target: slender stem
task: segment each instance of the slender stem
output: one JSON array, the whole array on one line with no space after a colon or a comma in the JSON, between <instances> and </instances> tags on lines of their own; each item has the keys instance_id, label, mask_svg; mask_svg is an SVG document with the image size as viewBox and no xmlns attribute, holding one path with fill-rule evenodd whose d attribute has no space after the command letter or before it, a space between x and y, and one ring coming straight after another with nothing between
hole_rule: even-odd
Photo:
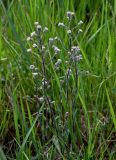
<instances>
[{"instance_id":1,"label":"slender stem","mask_svg":"<svg viewBox=\"0 0 116 160\"><path fill-rule=\"evenodd\" d=\"M69 66L68 72L66 76L66 102L67 104L65 105L68 105L68 90L69 78L70 74L69 76L70 68ZM72 40L72 38L70 34L69 37L69 49L71 53ZM71 31L71 20L69 20L69 28Z\"/></svg>"},{"instance_id":2,"label":"slender stem","mask_svg":"<svg viewBox=\"0 0 116 160\"><path fill-rule=\"evenodd\" d=\"M46 76L46 72L45 63L45 59L44 54L45 54L43 50L42 49L42 39L40 39L40 44L42 56L42 67L43 81L43 91L44 97L46 100L50 108L51 116L50 114L51 118L53 116L53 112L50 101L47 95L46 88L45 80ZM52 122L53 122L53 121L52 120Z\"/></svg>"},{"instance_id":3,"label":"slender stem","mask_svg":"<svg viewBox=\"0 0 116 160\"><path fill-rule=\"evenodd\" d=\"M68 105L68 84L69 72L69 68L66 76L66 102L67 104L65 105Z\"/></svg>"},{"instance_id":4,"label":"slender stem","mask_svg":"<svg viewBox=\"0 0 116 160\"><path fill-rule=\"evenodd\" d=\"M76 97L78 90L78 70L76 62L75 63L75 95L74 104L75 106Z\"/></svg>"}]
</instances>

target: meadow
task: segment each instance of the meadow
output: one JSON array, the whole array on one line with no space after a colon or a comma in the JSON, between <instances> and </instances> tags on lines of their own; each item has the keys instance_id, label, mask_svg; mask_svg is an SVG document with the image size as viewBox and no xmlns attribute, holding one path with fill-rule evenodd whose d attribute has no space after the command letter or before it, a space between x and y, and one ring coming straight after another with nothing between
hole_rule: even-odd
<instances>
[{"instance_id":1,"label":"meadow","mask_svg":"<svg viewBox=\"0 0 116 160\"><path fill-rule=\"evenodd\" d=\"M99 0L95 1L85 0L10 0L0 0L0 86L0 160L94 160L116 160L116 0Z\"/></svg>"}]
</instances>

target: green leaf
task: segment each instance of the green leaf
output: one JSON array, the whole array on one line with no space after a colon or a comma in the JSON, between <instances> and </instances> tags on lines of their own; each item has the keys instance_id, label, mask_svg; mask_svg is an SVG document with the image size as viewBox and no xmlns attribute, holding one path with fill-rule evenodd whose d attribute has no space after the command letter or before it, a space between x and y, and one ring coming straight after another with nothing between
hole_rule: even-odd
<instances>
[{"instance_id":1,"label":"green leaf","mask_svg":"<svg viewBox=\"0 0 116 160\"><path fill-rule=\"evenodd\" d=\"M111 102L107 88L106 89L106 93L109 105L110 109L111 117L112 115L112 120L114 124L116 130L116 118L113 107Z\"/></svg>"},{"instance_id":2,"label":"green leaf","mask_svg":"<svg viewBox=\"0 0 116 160\"><path fill-rule=\"evenodd\" d=\"M0 160L7 160L7 159L1 147L0 148Z\"/></svg>"}]
</instances>

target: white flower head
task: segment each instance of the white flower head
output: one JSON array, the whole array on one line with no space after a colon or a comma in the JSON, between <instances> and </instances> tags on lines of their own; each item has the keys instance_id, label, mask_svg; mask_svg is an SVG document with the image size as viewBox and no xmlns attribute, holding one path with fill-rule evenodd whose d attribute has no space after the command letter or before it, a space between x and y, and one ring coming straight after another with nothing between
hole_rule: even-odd
<instances>
[{"instance_id":1,"label":"white flower head","mask_svg":"<svg viewBox=\"0 0 116 160\"><path fill-rule=\"evenodd\" d=\"M42 26L41 25L37 25L37 30L38 32L42 31Z\"/></svg>"},{"instance_id":2,"label":"white flower head","mask_svg":"<svg viewBox=\"0 0 116 160\"><path fill-rule=\"evenodd\" d=\"M68 11L67 13L67 17L69 20L72 19L73 15L74 17L74 12Z\"/></svg>"},{"instance_id":3,"label":"white flower head","mask_svg":"<svg viewBox=\"0 0 116 160\"><path fill-rule=\"evenodd\" d=\"M83 21L81 19L78 23L78 25L82 25L83 23Z\"/></svg>"},{"instance_id":4,"label":"white flower head","mask_svg":"<svg viewBox=\"0 0 116 160\"><path fill-rule=\"evenodd\" d=\"M49 103L54 104L55 104L55 101L52 101Z\"/></svg>"},{"instance_id":5,"label":"white flower head","mask_svg":"<svg viewBox=\"0 0 116 160\"><path fill-rule=\"evenodd\" d=\"M56 46L54 45L52 45L53 50Z\"/></svg>"},{"instance_id":6,"label":"white flower head","mask_svg":"<svg viewBox=\"0 0 116 160\"><path fill-rule=\"evenodd\" d=\"M34 43L33 46L33 48L37 48L38 47L37 44Z\"/></svg>"},{"instance_id":7,"label":"white flower head","mask_svg":"<svg viewBox=\"0 0 116 160\"><path fill-rule=\"evenodd\" d=\"M55 38L54 36L54 40L58 40L58 39L57 35Z\"/></svg>"},{"instance_id":8,"label":"white flower head","mask_svg":"<svg viewBox=\"0 0 116 160\"><path fill-rule=\"evenodd\" d=\"M71 68L68 68L66 72L66 75L68 79L70 79L68 78L72 75L72 71Z\"/></svg>"},{"instance_id":9,"label":"white flower head","mask_svg":"<svg viewBox=\"0 0 116 160\"><path fill-rule=\"evenodd\" d=\"M66 112L65 114L65 118L67 118L69 116L69 112Z\"/></svg>"},{"instance_id":10,"label":"white flower head","mask_svg":"<svg viewBox=\"0 0 116 160\"><path fill-rule=\"evenodd\" d=\"M48 32L48 28L46 26L43 31L44 33L47 32Z\"/></svg>"},{"instance_id":11,"label":"white flower head","mask_svg":"<svg viewBox=\"0 0 116 160\"><path fill-rule=\"evenodd\" d=\"M38 71L38 68L34 68L35 71Z\"/></svg>"},{"instance_id":12,"label":"white flower head","mask_svg":"<svg viewBox=\"0 0 116 160\"><path fill-rule=\"evenodd\" d=\"M59 39L56 35L56 37L54 37L55 42L56 41L60 41L60 37Z\"/></svg>"},{"instance_id":13,"label":"white flower head","mask_svg":"<svg viewBox=\"0 0 116 160\"><path fill-rule=\"evenodd\" d=\"M60 63L63 61L60 59L58 59L57 62Z\"/></svg>"},{"instance_id":14,"label":"white flower head","mask_svg":"<svg viewBox=\"0 0 116 160\"><path fill-rule=\"evenodd\" d=\"M45 46L43 44L42 46L42 51L46 50L45 49Z\"/></svg>"},{"instance_id":15,"label":"white flower head","mask_svg":"<svg viewBox=\"0 0 116 160\"><path fill-rule=\"evenodd\" d=\"M31 33L31 38L37 35L35 31Z\"/></svg>"},{"instance_id":16,"label":"white flower head","mask_svg":"<svg viewBox=\"0 0 116 160\"><path fill-rule=\"evenodd\" d=\"M82 60L82 55L77 55L79 56L74 56L73 59L75 62L80 62L78 61Z\"/></svg>"},{"instance_id":17,"label":"white flower head","mask_svg":"<svg viewBox=\"0 0 116 160\"><path fill-rule=\"evenodd\" d=\"M26 52L32 52L32 49L30 48L26 50L28 51Z\"/></svg>"},{"instance_id":18,"label":"white flower head","mask_svg":"<svg viewBox=\"0 0 116 160\"><path fill-rule=\"evenodd\" d=\"M62 60L60 59L59 58L55 64L55 69L59 68L60 63L61 65Z\"/></svg>"},{"instance_id":19,"label":"white flower head","mask_svg":"<svg viewBox=\"0 0 116 160\"><path fill-rule=\"evenodd\" d=\"M70 51L67 52L69 56L70 54L71 56L71 52Z\"/></svg>"},{"instance_id":20,"label":"white flower head","mask_svg":"<svg viewBox=\"0 0 116 160\"><path fill-rule=\"evenodd\" d=\"M80 29L79 28L78 33L82 33L83 31L84 30Z\"/></svg>"},{"instance_id":21,"label":"white flower head","mask_svg":"<svg viewBox=\"0 0 116 160\"><path fill-rule=\"evenodd\" d=\"M57 54L61 51L57 46L53 46L55 54Z\"/></svg>"},{"instance_id":22,"label":"white flower head","mask_svg":"<svg viewBox=\"0 0 116 160\"><path fill-rule=\"evenodd\" d=\"M53 43L54 42L54 38L49 38L49 44Z\"/></svg>"},{"instance_id":23,"label":"white flower head","mask_svg":"<svg viewBox=\"0 0 116 160\"><path fill-rule=\"evenodd\" d=\"M31 37L27 37L27 41L31 41L33 39Z\"/></svg>"},{"instance_id":24,"label":"white flower head","mask_svg":"<svg viewBox=\"0 0 116 160\"><path fill-rule=\"evenodd\" d=\"M29 69L30 68L32 70L36 67L34 65L30 65Z\"/></svg>"},{"instance_id":25,"label":"white flower head","mask_svg":"<svg viewBox=\"0 0 116 160\"><path fill-rule=\"evenodd\" d=\"M44 85L47 86L48 86L48 81L46 81L43 77L42 82L43 87Z\"/></svg>"},{"instance_id":26,"label":"white flower head","mask_svg":"<svg viewBox=\"0 0 116 160\"><path fill-rule=\"evenodd\" d=\"M70 62L66 61L65 60L65 64L68 64Z\"/></svg>"},{"instance_id":27,"label":"white flower head","mask_svg":"<svg viewBox=\"0 0 116 160\"><path fill-rule=\"evenodd\" d=\"M68 30L67 33L69 35L72 33L71 30Z\"/></svg>"},{"instance_id":28,"label":"white flower head","mask_svg":"<svg viewBox=\"0 0 116 160\"><path fill-rule=\"evenodd\" d=\"M39 25L39 22L34 22L34 23L36 26Z\"/></svg>"},{"instance_id":29,"label":"white flower head","mask_svg":"<svg viewBox=\"0 0 116 160\"><path fill-rule=\"evenodd\" d=\"M33 72L35 73L32 73L33 77L35 77L39 74L37 72Z\"/></svg>"},{"instance_id":30,"label":"white flower head","mask_svg":"<svg viewBox=\"0 0 116 160\"><path fill-rule=\"evenodd\" d=\"M65 24L63 22L59 22L58 25L58 27L65 27Z\"/></svg>"},{"instance_id":31,"label":"white flower head","mask_svg":"<svg viewBox=\"0 0 116 160\"><path fill-rule=\"evenodd\" d=\"M39 102L42 102L40 103L44 102L44 99L46 98L42 97L40 97L38 98Z\"/></svg>"},{"instance_id":32,"label":"white flower head","mask_svg":"<svg viewBox=\"0 0 116 160\"><path fill-rule=\"evenodd\" d=\"M80 51L80 48L77 46L72 46L71 48L71 52L74 54Z\"/></svg>"}]
</instances>

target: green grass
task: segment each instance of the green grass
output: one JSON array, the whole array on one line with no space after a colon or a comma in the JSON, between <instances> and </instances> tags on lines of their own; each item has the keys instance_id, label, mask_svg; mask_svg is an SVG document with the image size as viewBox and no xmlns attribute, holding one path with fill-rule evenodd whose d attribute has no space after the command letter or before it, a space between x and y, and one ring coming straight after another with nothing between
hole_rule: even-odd
<instances>
[{"instance_id":1,"label":"green grass","mask_svg":"<svg viewBox=\"0 0 116 160\"><path fill-rule=\"evenodd\" d=\"M116 14L116 1L98 0L99 1L71 0L30 0L4 1L0 0L0 17L1 21L0 26L0 160L10 159L25 160L33 160L44 159L53 160L57 159L68 160L90 160L97 159L102 160L106 159L111 160L116 160L116 61L116 24L115 20ZM63 61L60 72L56 72L54 69L54 59L48 67L45 63L46 76L50 81L51 88L44 92L44 89L35 90L36 87L41 87L42 73L42 65L41 67L42 57L37 53L31 54L27 53L27 50L31 45L27 43L26 39L29 34L34 31L34 22L38 21L42 26L43 29L46 25L49 29L49 31L46 35L44 42L46 45L49 37L59 36L63 41L64 45L70 49L67 36L63 29L58 29L58 23L61 22L67 23L66 16L66 12L70 10L75 12L75 18L71 26L76 26L80 19L84 22L82 26L83 32L77 39L76 35L76 31L73 35L72 43L79 46L80 48L83 59L77 66L79 71L78 82L75 81L76 77L74 63L69 66L73 68L73 73L69 82L62 86L60 82L66 72L65 59L67 55L64 49L62 51L58 56ZM34 96L36 93L40 98L43 94L48 96L55 102L52 106L44 102L39 104ZM35 62L40 73L38 79L34 79L28 67ZM47 62L48 62L53 53L52 51L47 58ZM78 91L75 90L76 85L78 85ZM58 48L61 48L61 44L59 44ZM66 89L68 84L68 91ZM66 98L68 93L68 99Z\"/></svg>"}]
</instances>

